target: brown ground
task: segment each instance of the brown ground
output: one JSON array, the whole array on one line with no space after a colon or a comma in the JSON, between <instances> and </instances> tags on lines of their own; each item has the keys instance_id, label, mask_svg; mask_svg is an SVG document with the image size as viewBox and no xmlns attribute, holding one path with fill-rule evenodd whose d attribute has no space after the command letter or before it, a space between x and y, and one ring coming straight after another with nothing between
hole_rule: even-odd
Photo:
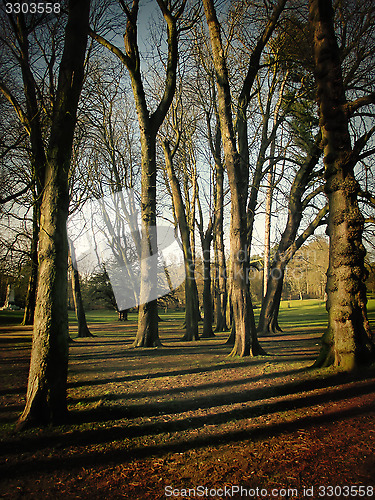
<instances>
[{"instance_id":1,"label":"brown ground","mask_svg":"<svg viewBox=\"0 0 375 500\"><path fill-rule=\"evenodd\" d=\"M294 331L265 339L263 345L272 356L252 359L236 359L225 357L231 349L225 345L226 335L220 334L213 340L181 344L179 326L171 321L162 323L163 348L147 350L129 349L135 326L131 322L126 325L98 325L91 330L98 335L105 330L106 335L77 341L71 346L69 384L70 420L65 426L13 433L12 426L23 406L30 348L30 330L26 327L0 328L1 361L0 372L0 498L51 499L115 499L144 500L196 498L241 498L235 488L243 486L242 498L375 498L374 450L375 446L375 369L350 375L324 370L309 370L318 350L318 332L310 329L308 333ZM329 485L340 487L335 490L318 488Z\"/></svg>"}]
</instances>

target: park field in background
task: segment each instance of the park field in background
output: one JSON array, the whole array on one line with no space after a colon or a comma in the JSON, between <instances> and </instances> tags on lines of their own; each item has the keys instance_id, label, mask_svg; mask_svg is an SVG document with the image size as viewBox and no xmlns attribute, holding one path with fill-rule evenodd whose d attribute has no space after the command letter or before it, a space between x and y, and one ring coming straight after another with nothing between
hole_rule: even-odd
<instances>
[{"instance_id":1,"label":"park field in background","mask_svg":"<svg viewBox=\"0 0 375 500\"><path fill-rule=\"evenodd\" d=\"M281 301L279 319L280 326L284 330L290 329L295 330L299 328L306 330L313 328L325 328L327 321L327 314L324 301L317 299L308 299L304 300L295 300ZM87 323L95 325L113 323L119 323L116 311L110 310L95 310L86 312ZM19 325L22 321L23 315L23 311L0 311L0 325L4 326L9 325ZM163 330L163 321L172 321L178 323L184 321L184 311L169 311L165 313L164 309L160 309L159 314L161 321L161 330ZM369 299L367 304L368 308L368 316L372 325L375 326L375 299ZM69 325L73 327L77 324L74 311L69 311ZM130 313L128 316L129 321L121 324L133 324L137 319L137 313ZM259 318L260 308L254 308L256 322Z\"/></svg>"}]
</instances>

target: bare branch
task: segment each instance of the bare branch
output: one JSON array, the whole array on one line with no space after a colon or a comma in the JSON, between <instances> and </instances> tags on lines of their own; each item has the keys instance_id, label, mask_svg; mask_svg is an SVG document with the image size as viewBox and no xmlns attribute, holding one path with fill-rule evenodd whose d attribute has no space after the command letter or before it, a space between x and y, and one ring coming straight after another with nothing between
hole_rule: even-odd
<instances>
[{"instance_id":1,"label":"bare branch","mask_svg":"<svg viewBox=\"0 0 375 500\"><path fill-rule=\"evenodd\" d=\"M4 204L15 199L24 194L30 189L33 184L33 182L32 182L27 185L21 190L16 193L15 193L4 198L3 199L0 195L0 204Z\"/></svg>"},{"instance_id":2,"label":"bare branch","mask_svg":"<svg viewBox=\"0 0 375 500\"><path fill-rule=\"evenodd\" d=\"M100 35L96 33L91 29L89 29L89 35L103 46L110 50L111 52L117 56L126 67L129 67L130 62L130 58L125 54L120 49Z\"/></svg>"},{"instance_id":3,"label":"bare branch","mask_svg":"<svg viewBox=\"0 0 375 500\"><path fill-rule=\"evenodd\" d=\"M370 104L375 104L375 92L373 92L356 100L348 103L344 106L344 112L346 113L347 117L351 117L356 111L362 107L366 106Z\"/></svg>"},{"instance_id":4,"label":"bare branch","mask_svg":"<svg viewBox=\"0 0 375 500\"><path fill-rule=\"evenodd\" d=\"M30 135L31 130L30 123L26 115L18 101L15 97L3 82L0 82L0 90L6 99L10 102L18 116L20 120L20 121L25 128L28 135Z\"/></svg>"}]
</instances>

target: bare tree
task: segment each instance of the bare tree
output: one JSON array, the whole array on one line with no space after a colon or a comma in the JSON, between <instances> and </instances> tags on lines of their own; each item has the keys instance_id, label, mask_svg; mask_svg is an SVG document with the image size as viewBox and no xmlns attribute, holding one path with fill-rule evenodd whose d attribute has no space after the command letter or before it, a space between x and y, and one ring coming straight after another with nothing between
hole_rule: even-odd
<instances>
[{"instance_id":1,"label":"bare tree","mask_svg":"<svg viewBox=\"0 0 375 500\"><path fill-rule=\"evenodd\" d=\"M156 109L151 114L146 100L144 83L141 71L141 63L137 35L137 26L139 6L139 0L133 0L132 5L128 5L123 1L119 2L127 18L126 29L124 37L125 53L99 34L91 31L91 36L117 56L127 69L130 76L138 118L142 153L141 191L142 243L142 268L141 299L142 303L139 308L137 336L133 345L137 347L150 347L159 345L157 300L147 300L150 295L148 289L149 285L156 282L156 278L153 274L155 270L147 267L147 258L157 252L156 229L156 178L157 174L156 159L156 137L172 102L175 91L178 57L178 22L184 11L186 0L182 0L171 6L169 2L162 0L157 0L167 26L168 46L168 56L166 65L165 84L163 95Z\"/></svg>"},{"instance_id":2,"label":"bare tree","mask_svg":"<svg viewBox=\"0 0 375 500\"><path fill-rule=\"evenodd\" d=\"M210 217L206 229L204 227L204 220L202 206L199 197L197 199L198 206L199 220L197 220L197 224L200 235L203 259L203 278L204 282L203 295L203 327L202 338L208 338L215 337L212 327L213 321L213 305L212 290L211 267L211 245L213 238L213 216Z\"/></svg>"},{"instance_id":3,"label":"bare tree","mask_svg":"<svg viewBox=\"0 0 375 500\"><path fill-rule=\"evenodd\" d=\"M208 47L209 41L206 37L203 24L196 26L193 35L195 66L195 76L189 81L190 91L190 101L194 100L203 111L203 121L206 125L201 127L201 133L206 139L209 153L213 160L213 202L212 237L214 256L213 291L214 308L213 312L216 332L227 331L226 313L227 305L227 274L224 239L225 167L222 152L221 130L217 104L217 95L215 85L215 73ZM211 161L208 155L206 161Z\"/></svg>"},{"instance_id":4,"label":"bare tree","mask_svg":"<svg viewBox=\"0 0 375 500\"><path fill-rule=\"evenodd\" d=\"M177 130L177 140L172 151L170 147L170 144L167 140L163 140L162 145L165 157L165 164L170 186L173 201L175 217L180 231L182 245L184 258L185 274L185 324L186 332L182 340L199 340L198 330L199 310L198 295L195 277L195 264L191 244L190 231L186 214L186 208L184 204L179 181L176 174L173 163L173 158L178 148L180 132L181 131Z\"/></svg>"},{"instance_id":5,"label":"bare tree","mask_svg":"<svg viewBox=\"0 0 375 500\"><path fill-rule=\"evenodd\" d=\"M258 326L258 331L265 334L281 331L278 322L278 315L286 266L296 252L314 232L323 221L328 211L328 206L324 206L319 210L305 230L297 237L298 231L304 214L311 203L323 190L319 182L316 188L308 191L309 186L314 186L320 174L316 170L321 153L319 135L310 153L297 171L288 194L288 216L284 231L279 242L277 251L271 264L267 279L267 290L263 300Z\"/></svg>"},{"instance_id":6,"label":"bare tree","mask_svg":"<svg viewBox=\"0 0 375 500\"><path fill-rule=\"evenodd\" d=\"M259 69L260 61L263 49L270 38L285 4L284 0L278 2L267 25L263 30L250 57L247 73L242 86L238 100L235 129L232 114L232 100L226 59L220 31L220 24L218 20L213 0L204 0L204 6L210 37L217 84L219 115L225 160L231 192L231 260L232 284L231 297L233 308L233 321L235 332L235 343L231 354L241 356L256 355L262 352L257 338L253 311L248 284L249 262L247 243L247 216L246 212L248 196L249 172L249 154L247 128L247 110L250 99L251 89Z\"/></svg>"}]
</instances>

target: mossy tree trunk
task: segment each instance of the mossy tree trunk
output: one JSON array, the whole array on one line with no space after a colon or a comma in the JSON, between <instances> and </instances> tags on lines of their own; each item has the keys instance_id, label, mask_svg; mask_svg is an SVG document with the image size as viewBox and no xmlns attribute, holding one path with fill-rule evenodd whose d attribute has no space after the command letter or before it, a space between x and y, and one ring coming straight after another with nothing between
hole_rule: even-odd
<instances>
[{"instance_id":1,"label":"mossy tree trunk","mask_svg":"<svg viewBox=\"0 0 375 500\"><path fill-rule=\"evenodd\" d=\"M331 0L309 0L310 21L314 36L315 75L317 84L317 95L324 152L325 176L326 181L325 190L329 199L329 210L328 233L330 241L329 250L329 267L327 273L327 294L328 328L322 339L322 349L316 362L316 366L327 366L332 364L341 369L349 370L374 360L375 350L366 311L366 272L364 264L365 250L362 241L364 219L359 208L357 198L359 187L354 175L354 167L358 157L351 145L351 141L339 50L334 29L334 13Z\"/></svg>"}]
</instances>

